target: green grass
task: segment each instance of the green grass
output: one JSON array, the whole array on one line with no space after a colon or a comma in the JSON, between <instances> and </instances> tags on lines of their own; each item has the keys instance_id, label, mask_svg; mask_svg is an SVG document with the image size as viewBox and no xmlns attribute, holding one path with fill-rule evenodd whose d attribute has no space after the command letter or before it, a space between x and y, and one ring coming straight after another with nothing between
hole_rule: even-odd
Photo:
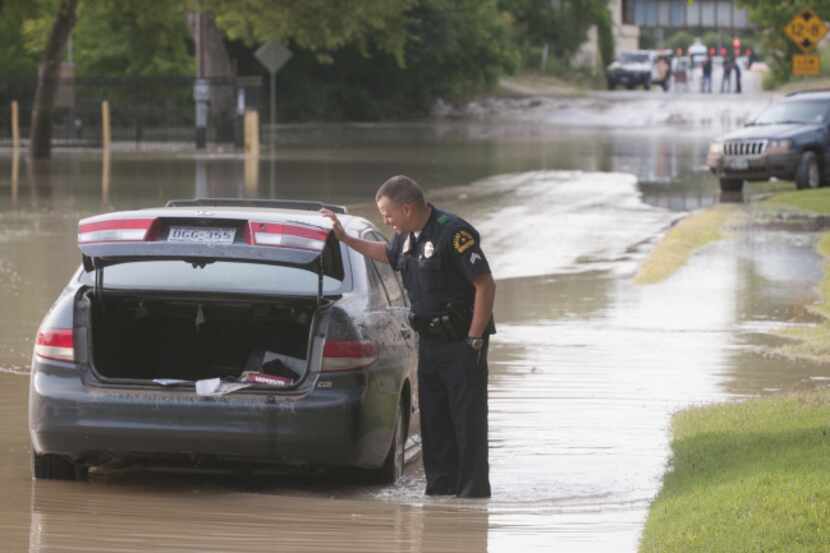
<instances>
[{"instance_id":1,"label":"green grass","mask_svg":"<svg viewBox=\"0 0 830 553\"><path fill-rule=\"evenodd\" d=\"M669 230L658 243L644 262L634 279L635 283L643 285L658 283L666 279L687 263L688 259L697 251L706 245L722 238L722 228L726 222L736 216L737 210L734 206L722 204L715 207L697 212L685 218Z\"/></svg>"},{"instance_id":2,"label":"green grass","mask_svg":"<svg viewBox=\"0 0 830 553\"><path fill-rule=\"evenodd\" d=\"M830 214L830 188L819 188L821 189L791 191L778 193L763 202L763 205L770 207L780 207L821 214Z\"/></svg>"},{"instance_id":3,"label":"green grass","mask_svg":"<svg viewBox=\"0 0 830 553\"><path fill-rule=\"evenodd\" d=\"M640 553L755 553L764 552L801 553L830 551L830 392L824 391L688 409L675 415L672 422L672 463L659 494L651 507L640 545Z\"/></svg>"}]
</instances>

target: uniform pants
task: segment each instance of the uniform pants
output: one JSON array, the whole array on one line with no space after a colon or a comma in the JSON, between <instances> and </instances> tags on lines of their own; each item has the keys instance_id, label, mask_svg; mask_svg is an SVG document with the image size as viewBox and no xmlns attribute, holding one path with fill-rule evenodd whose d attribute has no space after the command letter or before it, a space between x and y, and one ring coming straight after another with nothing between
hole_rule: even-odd
<instances>
[{"instance_id":1,"label":"uniform pants","mask_svg":"<svg viewBox=\"0 0 830 553\"><path fill-rule=\"evenodd\" d=\"M423 460L426 477L426 495L456 495L460 497L490 497L488 449L487 362L487 341L478 353L464 341L448 342L423 337L420 341L418 376Z\"/></svg>"}]
</instances>

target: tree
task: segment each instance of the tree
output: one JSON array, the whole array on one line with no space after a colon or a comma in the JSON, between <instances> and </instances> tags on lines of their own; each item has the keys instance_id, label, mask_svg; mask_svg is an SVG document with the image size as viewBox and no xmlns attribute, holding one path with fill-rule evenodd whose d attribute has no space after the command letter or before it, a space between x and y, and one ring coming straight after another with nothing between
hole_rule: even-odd
<instances>
[{"instance_id":1,"label":"tree","mask_svg":"<svg viewBox=\"0 0 830 553\"><path fill-rule=\"evenodd\" d=\"M57 90L60 62L63 57L69 37L76 23L77 7L78 0L59 0L55 16L43 56L38 78L38 82L35 96L30 133L30 156L35 159L45 159L51 157L52 111Z\"/></svg>"},{"instance_id":2,"label":"tree","mask_svg":"<svg viewBox=\"0 0 830 553\"><path fill-rule=\"evenodd\" d=\"M818 16L826 21L830 18L830 0L815 0L808 2L801 1L791 2L782 2L778 0L738 0L739 5L747 10L749 18L760 30L760 45L764 52L766 60L771 70L771 77L774 82L781 82L789 80L792 54L801 53L785 34L783 30L792 18L807 8L812 9Z\"/></svg>"}]
</instances>

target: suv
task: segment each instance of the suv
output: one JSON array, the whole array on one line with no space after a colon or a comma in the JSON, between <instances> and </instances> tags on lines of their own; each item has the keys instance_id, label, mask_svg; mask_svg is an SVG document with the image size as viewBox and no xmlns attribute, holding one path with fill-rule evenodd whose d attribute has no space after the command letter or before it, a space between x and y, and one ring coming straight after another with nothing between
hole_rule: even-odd
<instances>
[{"instance_id":1,"label":"suv","mask_svg":"<svg viewBox=\"0 0 830 553\"><path fill-rule=\"evenodd\" d=\"M164 207L99 215L79 221L78 240L82 262L38 329L32 362L29 413L35 479L84 480L90 466L112 462L163 462L220 466L231 463L310 467L348 466L365 469L378 480L392 484L401 474L405 460L418 452L416 339L408 321L408 305L397 275L387 264L376 263L336 241L328 220L317 212L324 204L288 200L175 200ZM365 239L384 240L379 231L364 218L346 215L344 207L324 206L344 214L340 218L349 233Z\"/></svg>"},{"instance_id":2,"label":"suv","mask_svg":"<svg viewBox=\"0 0 830 553\"><path fill-rule=\"evenodd\" d=\"M741 191L744 181L764 181L774 177L787 180L794 180L798 189L813 188L826 185L830 175L830 91L806 91L789 94L782 100L771 105L747 125L720 138L711 143L706 162L711 171L719 177L721 190L729 192Z\"/></svg>"},{"instance_id":3,"label":"suv","mask_svg":"<svg viewBox=\"0 0 830 553\"><path fill-rule=\"evenodd\" d=\"M654 68L655 56L655 52L638 50L639 51L632 51L622 52L618 58L608 66L606 74L607 78L608 87L611 91L618 86L624 86L629 89L633 89L637 86L642 86L647 90L651 88L652 80L652 75Z\"/></svg>"}]
</instances>

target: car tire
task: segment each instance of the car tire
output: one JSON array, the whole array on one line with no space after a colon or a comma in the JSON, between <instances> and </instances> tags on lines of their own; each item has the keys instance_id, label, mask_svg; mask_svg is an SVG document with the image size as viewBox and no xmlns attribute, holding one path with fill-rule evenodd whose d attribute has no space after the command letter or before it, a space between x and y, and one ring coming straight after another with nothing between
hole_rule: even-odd
<instances>
[{"instance_id":1,"label":"car tire","mask_svg":"<svg viewBox=\"0 0 830 553\"><path fill-rule=\"evenodd\" d=\"M719 178L721 192L740 192L743 187L743 180L734 178Z\"/></svg>"},{"instance_id":2,"label":"car tire","mask_svg":"<svg viewBox=\"0 0 830 553\"><path fill-rule=\"evenodd\" d=\"M407 437L406 422L404 411L405 404L401 403L398 408L398 412L393 435L393 440L383 466L378 469L375 474L375 479L379 484L390 485L395 484L403 474L405 457L405 446Z\"/></svg>"},{"instance_id":3,"label":"car tire","mask_svg":"<svg viewBox=\"0 0 830 553\"><path fill-rule=\"evenodd\" d=\"M646 80L643 85L645 90L650 90L651 88L651 82L650 80Z\"/></svg>"},{"instance_id":4,"label":"car tire","mask_svg":"<svg viewBox=\"0 0 830 553\"><path fill-rule=\"evenodd\" d=\"M88 477L88 467L74 462L62 456L51 454L41 454L33 453L33 474L35 479L78 481L86 481Z\"/></svg>"},{"instance_id":5,"label":"car tire","mask_svg":"<svg viewBox=\"0 0 830 553\"><path fill-rule=\"evenodd\" d=\"M796 173L796 177L795 181L797 189L801 189L818 188L822 183L821 173L817 157L813 151L806 151L801 156Z\"/></svg>"}]
</instances>

